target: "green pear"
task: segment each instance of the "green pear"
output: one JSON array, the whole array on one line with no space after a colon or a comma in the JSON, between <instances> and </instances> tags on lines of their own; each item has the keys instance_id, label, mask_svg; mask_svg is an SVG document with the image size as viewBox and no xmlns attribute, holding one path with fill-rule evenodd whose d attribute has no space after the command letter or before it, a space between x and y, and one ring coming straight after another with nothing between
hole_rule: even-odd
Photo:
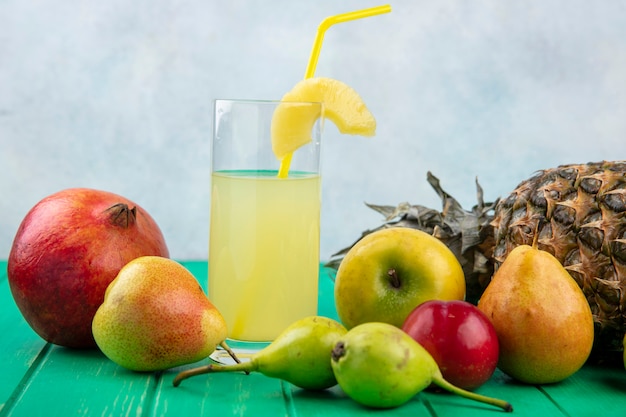
<instances>
[{"instance_id":1,"label":"green pear","mask_svg":"<svg viewBox=\"0 0 626 417\"><path fill-rule=\"evenodd\" d=\"M506 411L512 411L512 406L505 401L481 395L456 387L444 379L434 359L423 347L404 331L390 324L377 322L369 322L354 327L338 341L331 355L331 364L336 378L340 386L349 397L363 405L374 408L390 408L399 406L405 403L432 383L448 391L467 398L499 407Z\"/></svg>"},{"instance_id":2,"label":"green pear","mask_svg":"<svg viewBox=\"0 0 626 417\"><path fill-rule=\"evenodd\" d=\"M319 390L328 388L337 384L330 362L331 352L337 340L347 332L343 325L332 319L320 316L310 316L294 322L289 326L269 345L251 356L249 361L231 365L224 365L212 364L180 372L173 381L174 386L178 386L183 380L193 376L207 373L243 371L247 373L258 372L270 377L282 379L304 389Z\"/></svg>"},{"instance_id":3,"label":"green pear","mask_svg":"<svg viewBox=\"0 0 626 417\"><path fill-rule=\"evenodd\" d=\"M478 306L493 323L500 345L499 368L505 373L520 381L532 384L541 384L558 382L570 376L582 367L591 352L594 338L594 327L592 313L582 290L558 260L549 253L538 249L536 240L532 246L520 245L513 250L498 269L478 302Z\"/></svg>"},{"instance_id":4,"label":"green pear","mask_svg":"<svg viewBox=\"0 0 626 417\"><path fill-rule=\"evenodd\" d=\"M193 275L184 267L175 261L163 257L145 256L135 259L124 266L106 290L103 302L95 314L92 324L92 329L95 341L104 354L119 365L134 371L156 371L199 361L209 356L226 339L227 331L226 323L220 313L209 300Z\"/></svg>"}]
</instances>

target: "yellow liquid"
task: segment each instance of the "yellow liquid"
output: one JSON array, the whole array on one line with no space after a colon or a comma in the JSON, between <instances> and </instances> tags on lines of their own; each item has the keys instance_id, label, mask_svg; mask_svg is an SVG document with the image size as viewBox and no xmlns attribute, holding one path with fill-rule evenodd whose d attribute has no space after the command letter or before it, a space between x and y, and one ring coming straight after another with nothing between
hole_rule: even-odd
<instances>
[{"instance_id":1,"label":"yellow liquid","mask_svg":"<svg viewBox=\"0 0 626 417\"><path fill-rule=\"evenodd\" d=\"M271 341L290 324L299 319L317 313L318 274L319 269L320 193L320 175L299 175L290 173L290 178L276 178L276 171L228 171L214 173L212 177L210 242L209 257L209 297L225 318L231 339L250 341Z\"/></svg>"}]
</instances>

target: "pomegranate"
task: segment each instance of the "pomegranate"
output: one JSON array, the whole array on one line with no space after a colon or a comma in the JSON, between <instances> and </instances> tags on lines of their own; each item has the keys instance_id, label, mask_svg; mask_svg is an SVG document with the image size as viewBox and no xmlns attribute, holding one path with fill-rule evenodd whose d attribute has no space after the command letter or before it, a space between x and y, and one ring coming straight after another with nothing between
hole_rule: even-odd
<instances>
[{"instance_id":1,"label":"pomegranate","mask_svg":"<svg viewBox=\"0 0 626 417\"><path fill-rule=\"evenodd\" d=\"M157 224L146 211L128 199L109 192L85 188L73 188L61 191L44 198L29 211L18 228L8 259L7 273L12 295L20 311L33 330L48 342L72 348L89 348L96 347L91 328L92 320L96 311L103 301L106 288L125 264L138 257L148 255L169 257L169 253L163 236Z\"/></svg>"}]
</instances>

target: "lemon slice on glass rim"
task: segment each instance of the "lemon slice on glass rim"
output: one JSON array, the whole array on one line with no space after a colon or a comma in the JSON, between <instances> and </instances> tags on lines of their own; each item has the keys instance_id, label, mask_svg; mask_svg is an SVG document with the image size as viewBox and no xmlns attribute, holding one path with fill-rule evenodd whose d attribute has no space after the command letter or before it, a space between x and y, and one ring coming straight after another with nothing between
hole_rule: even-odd
<instances>
[{"instance_id":1,"label":"lemon slice on glass rim","mask_svg":"<svg viewBox=\"0 0 626 417\"><path fill-rule=\"evenodd\" d=\"M282 103L277 107L272 118L271 129L272 150L279 161L291 155L295 150L311 141L311 131L316 121L321 117L328 119L336 125L340 133L364 136L374 136L376 128L376 121L357 92L346 84L334 79L322 77L313 77L302 80L281 98ZM301 102L320 102L323 106L305 106Z\"/></svg>"}]
</instances>

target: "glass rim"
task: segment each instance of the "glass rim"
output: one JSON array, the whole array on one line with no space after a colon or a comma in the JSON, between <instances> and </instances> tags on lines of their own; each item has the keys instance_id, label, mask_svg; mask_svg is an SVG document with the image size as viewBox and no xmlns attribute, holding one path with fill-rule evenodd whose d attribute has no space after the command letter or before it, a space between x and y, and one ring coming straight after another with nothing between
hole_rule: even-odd
<instances>
[{"instance_id":1,"label":"glass rim","mask_svg":"<svg viewBox=\"0 0 626 417\"><path fill-rule=\"evenodd\" d=\"M322 101L293 100L271 99L224 99L218 98L213 100L216 105L219 102L228 102L246 104L275 104L286 103L309 104L316 104L323 105Z\"/></svg>"}]
</instances>

